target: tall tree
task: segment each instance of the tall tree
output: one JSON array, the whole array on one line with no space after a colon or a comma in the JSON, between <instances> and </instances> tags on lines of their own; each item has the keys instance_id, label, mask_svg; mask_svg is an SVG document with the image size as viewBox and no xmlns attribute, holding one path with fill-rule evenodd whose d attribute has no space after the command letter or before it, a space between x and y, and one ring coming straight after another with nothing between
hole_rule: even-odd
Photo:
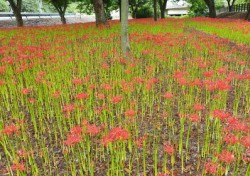
<instances>
[{"instance_id":1,"label":"tall tree","mask_svg":"<svg viewBox=\"0 0 250 176\"><path fill-rule=\"evenodd\" d=\"M65 15L66 10L69 4L69 0L46 0L49 2L53 5L58 12L60 16L62 24L66 24L66 20Z\"/></svg>"},{"instance_id":2,"label":"tall tree","mask_svg":"<svg viewBox=\"0 0 250 176\"><path fill-rule=\"evenodd\" d=\"M161 17L162 19L165 18L165 12L168 0L158 0L158 3L160 7Z\"/></svg>"},{"instance_id":3,"label":"tall tree","mask_svg":"<svg viewBox=\"0 0 250 176\"><path fill-rule=\"evenodd\" d=\"M123 57L127 58L127 54L129 53L130 49L129 43L128 30L128 14L129 4L128 0L121 0L121 46Z\"/></svg>"},{"instance_id":4,"label":"tall tree","mask_svg":"<svg viewBox=\"0 0 250 176\"><path fill-rule=\"evenodd\" d=\"M21 13L22 4L22 0L15 0L17 1L12 0L8 0L9 3L13 11L14 15L16 19L17 25L18 27L22 27L23 25L23 21Z\"/></svg>"},{"instance_id":5,"label":"tall tree","mask_svg":"<svg viewBox=\"0 0 250 176\"><path fill-rule=\"evenodd\" d=\"M107 24L107 21L105 15L104 5L103 0L93 0L94 12L95 12L96 22L96 26L105 25Z\"/></svg>"},{"instance_id":6,"label":"tall tree","mask_svg":"<svg viewBox=\"0 0 250 176\"><path fill-rule=\"evenodd\" d=\"M153 0L153 4L154 14L154 21L157 21L157 0Z\"/></svg>"},{"instance_id":7,"label":"tall tree","mask_svg":"<svg viewBox=\"0 0 250 176\"><path fill-rule=\"evenodd\" d=\"M214 18L216 18L216 15L215 2L214 0L204 0L209 10L209 17Z\"/></svg>"},{"instance_id":8,"label":"tall tree","mask_svg":"<svg viewBox=\"0 0 250 176\"><path fill-rule=\"evenodd\" d=\"M228 9L230 13L231 12L233 11L233 7L236 1L237 0L226 0L228 5Z\"/></svg>"}]
</instances>

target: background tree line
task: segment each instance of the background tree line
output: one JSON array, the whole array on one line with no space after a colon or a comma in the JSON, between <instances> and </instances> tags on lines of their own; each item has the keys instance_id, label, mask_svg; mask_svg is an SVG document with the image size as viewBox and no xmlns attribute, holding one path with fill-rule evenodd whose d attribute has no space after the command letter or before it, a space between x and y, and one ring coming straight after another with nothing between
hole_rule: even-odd
<instances>
[{"instance_id":1,"label":"background tree line","mask_svg":"<svg viewBox=\"0 0 250 176\"><path fill-rule=\"evenodd\" d=\"M18 27L23 25L21 16L21 12L58 12L61 18L62 23L66 25L66 20L65 15L66 11L76 13L76 12L90 14L95 13L97 26L101 24L106 24L106 21L112 18L110 13L114 10L118 10L118 8L121 13L121 0L0 0L0 12L6 11L10 11L10 7L11 8L17 20ZM179 2L180 0L128 0L129 7L129 11L133 18L143 18L154 17L155 21L159 18L165 18L165 12L166 6L168 1L175 2ZM214 18L216 17L216 10L226 5L226 3L230 11L234 10L232 8L234 4L238 3L242 3L250 1L250 0L183 0L188 3L190 7L190 11L189 12L191 16L208 16Z\"/></svg>"}]
</instances>

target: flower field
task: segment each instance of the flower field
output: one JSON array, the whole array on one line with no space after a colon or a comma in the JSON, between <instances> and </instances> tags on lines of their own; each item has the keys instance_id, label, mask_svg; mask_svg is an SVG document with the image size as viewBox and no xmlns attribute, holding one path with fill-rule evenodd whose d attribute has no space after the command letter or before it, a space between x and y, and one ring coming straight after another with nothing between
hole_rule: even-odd
<instances>
[{"instance_id":1,"label":"flower field","mask_svg":"<svg viewBox=\"0 0 250 176\"><path fill-rule=\"evenodd\" d=\"M236 20L215 20L204 18L192 19L165 19L154 23L151 19L131 20L129 26L131 52L127 60L120 55L120 24L116 21L111 22L109 28L96 28L94 23L40 27L27 27L0 30L0 168L0 175L37 176L53 175L92 176L187 176L216 175L250 176L250 34L250 23Z\"/></svg>"}]
</instances>

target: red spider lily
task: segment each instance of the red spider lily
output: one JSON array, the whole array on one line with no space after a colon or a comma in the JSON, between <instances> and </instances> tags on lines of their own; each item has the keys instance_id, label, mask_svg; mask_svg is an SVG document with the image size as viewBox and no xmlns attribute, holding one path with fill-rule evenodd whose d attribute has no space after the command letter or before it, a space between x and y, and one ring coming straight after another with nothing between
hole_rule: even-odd
<instances>
[{"instance_id":1,"label":"red spider lily","mask_svg":"<svg viewBox=\"0 0 250 176\"><path fill-rule=\"evenodd\" d=\"M19 163L17 162L15 163L13 163L12 167L11 165L11 170L16 172L19 171L20 172L28 170L27 169L24 162Z\"/></svg>"},{"instance_id":2,"label":"red spider lily","mask_svg":"<svg viewBox=\"0 0 250 176\"><path fill-rule=\"evenodd\" d=\"M39 72L38 75L40 77L44 77L46 74L46 72Z\"/></svg>"},{"instance_id":3,"label":"red spider lily","mask_svg":"<svg viewBox=\"0 0 250 176\"><path fill-rule=\"evenodd\" d=\"M118 128L113 128L107 136L104 136L101 143L104 145L106 145L110 142L122 141L127 140L129 139L130 135L127 131L128 130L125 130L121 128L117 127Z\"/></svg>"},{"instance_id":4,"label":"red spider lily","mask_svg":"<svg viewBox=\"0 0 250 176\"><path fill-rule=\"evenodd\" d=\"M174 97L174 95L170 92L166 92L161 96L167 99L170 99Z\"/></svg>"},{"instance_id":5,"label":"red spider lily","mask_svg":"<svg viewBox=\"0 0 250 176\"><path fill-rule=\"evenodd\" d=\"M216 154L220 157L219 158L220 161L228 164L234 161L234 159L235 159L233 154L230 152L226 150L223 150L220 154Z\"/></svg>"},{"instance_id":6,"label":"red spider lily","mask_svg":"<svg viewBox=\"0 0 250 176\"><path fill-rule=\"evenodd\" d=\"M29 156L29 152L28 152L24 149L20 149L20 150L16 152L19 157L26 158Z\"/></svg>"},{"instance_id":7,"label":"red spider lily","mask_svg":"<svg viewBox=\"0 0 250 176\"><path fill-rule=\"evenodd\" d=\"M0 81L0 85L4 85L5 83L5 81L1 80Z\"/></svg>"},{"instance_id":8,"label":"red spider lily","mask_svg":"<svg viewBox=\"0 0 250 176\"><path fill-rule=\"evenodd\" d=\"M74 134L77 135L82 133L83 131L81 127L77 125L77 126L72 127L70 133L70 134Z\"/></svg>"},{"instance_id":9,"label":"red spider lily","mask_svg":"<svg viewBox=\"0 0 250 176\"><path fill-rule=\"evenodd\" d=\"M173 155L175 151L173 145L168 143L164 143L164 150L167 154L171 156L172 155Z\"/></svg>"},{"instance_id":10,"label":"red spider lily","mask_svg":"<svg viewBox=\"0 0 250 176\"><path fill-rule=\"evenodd\" d=\"M91 89L95 89L96 87L96 85L94 84L90 84L89 87Z\"/></svg>"},{"instance_id":11,"label":"red spider lily","mask_svg":"<svg viewBox=\"0 0 250 176\"><path fill-rule=\"evenodd\" d=\"M199 104L195 104L193 107L194 110L199 111L206 109L205 108L203 105Z\"/></svg>"},{"instance_id":12,"label":"red spider lily","mask_svg":"<svg viewBox=\"0 0 250 176\"><path fill-rule=\"evenodd\" d=\"M145 81L145 80L139 77L134 77L133 80L134 83L139 84L146 82Z\"/></svg>"},{"instance_id":13,"label":"red spider lily","mask_svg":"<svg viewBox=\"0 0 250 176\"><path fill-rule=\"evenodd\" d=\"M209 174L216 175L217 173L217 171L219 167L219 165L214 162L207 162L205 165L205 170L207 174Z\"/></svg>"},{"instance_id":14,"label":"red spider lily","mask_svg":"<svg viewBox=\"0 0 250 176\"><path fill-rule=\"evenodd\" d=\"M217 89L223 91L227 91L231 89L232 87L233 86L229 85L229 82L222 80L218 80L218 82L217 80L215 84Z\"/></svg>"},{"instance_id":15,"label":"red spider lily","mask_svg":"<svg viewBox=\"0 0 250 176\"><path fill-rule=\"evenodd\" d=\"M213 116L216 118L218 118L223 121L228 119L232 116L230 114L222 110L214 110L213 112Z\"/></svg>"},{"instance_id":16,"label":"red spider lily","mask_svg":"<svg viewBox=\"0 0 250 176\"><path fill-rule=\"evenodd\" d=\"M242 145L248 148L250 148L250 136L243 136L240 141Z\"/></svg>"},{"instance_id":17,"label":"red spider lily","mask_svg":"<svg viewBox=\"0 0 250 176\"><path fill-rule=\"evenodd\" d=\"M132 117L136 115L136 111L131 109L127 110L126 110L124 114L126 115L124 116L131 117Z\"/></svg>"},{"instance_id":18,"label":"red spider lily","mask_svg":"<svg viewBox=\"0 0 250 176\"><path fill-rule=\"evenodd\" d=\"M28 88L23 88L21 91L22 94L26 95L30 93L32 91Z\"/></svg>"},{"instance_id":19,"label":"red spider lily","mask_svg":"<svg viewBox=\"0 0 250 176\"><path fill-rule=\"evenodd\" d=\"M120 95L116 96L113 96L110 101L114 104L116 104L122 101L122 96Z\"/></svg>"},{"instance_id":20,"label":"red spider lily","mask_svg":"<svg viewBox=\"0 0 250 176\"><path fill-rule=\"evenodd\" d=\"M226 67L222 67L217 70L220 74L225 74L227 72L227 68Z\"/></svg>"},{"instance_id":21,"label":"red spider lily","mask_svg":"<svg viewBox=\"0 0 250 176\"><path fill-rule=\"evenodd\" d=\"M7 66L0 66L0 74L4 74L7 68Z\"/></svg>"},{"instance_id":22,"label":"red spider lily","mask_svg":"<svg viewBox=\"0 0 250 176\"><path fill-rule=\"evenodd\" d=\"M88 99L89 98L89 94L85 92L81 92L83 93L80 93L76 95L76 99L82 100L83 99Z\"/></svg>"},{"instance_id":23,"label":"red spider lily","mask_svg":"<svg viewBox=\"0 0 250 176\"><path fill-rule=\"evenodd\" d=\"M249 128L248 125L243 122L240 122L237 118L233 117L229 117L227 121L229 126L228 125L229 129L231 129L232 131L239 132L249 132Z\"/></svg>"},{"instance_id":24,"label":"red spider lily","mask_svg":"<svg viewBox=\"0 0 250 176\"><path fill-rule=\"evenodd\" d=\"M96 95L98 96L97 97L100 99L105 99L105 95L101 93L100 93Z\"/></svg>"},{"instance_id":25,"label":"red spider lily","mask_svg":"<svg viewBox=\"0 0 250 176\"><path fill-rule=\"evenodd\" d=\"M231 133L224 136L224 141L229 144L233 145L237 143L238 142L238 138L233 134Z\"/></svg>"},{"instance_id":26,"label":"red spider lily","mask_svg":"<svg viewBox=\"0 0 250 176\"><path fill-rule=\"evenodd\" d=\"M52 94L52 95L54 98L58 98L60 95L61 94L60 91L57 91Z\"/></svg>"},{"instance_id":27,"label":"red spider lily","mask_svg":"<svg viewBox=\"0 0 250 176\"><path fill-rule=\"evenodd\" d=\"M212 71L207 71L202 73L204 77L208 77L208 78L212 77L215 73L215 71L211 70Z\"/></svg>"},{"instance_id":28,"label":"red spider lily","mask_svg":"<svg viewBox=\"0 0 250 176\"><path fill-rule=\"evenodd\" d=\"M2 133L7 134L5 135L9 136L13 134L18 132L19 128L20 127L18 127L14 124L13 123L9 125L5 125L5 127L2 131Z\"/></svg>"},{"instance_id":29,"label":"red spider lily","mask_svg":"<svg viewBox=\"0 0 250 176\"><path fill-rule=\"evenodd\" d=\"M76 79L78 78L72 80L72 82L73 84L77 85L82 84L82 80L80 79Z\"/></svg>"},{"instance_id":30,"label":"red spider lily","mask_svg":"<svg viewBox=\"0 0 250 176\"><path fill-rule=\"evenodd\" d=\"M145 134L144 136L134 141L134 142L138 148L142 148L143 146L143 142L147 139L148 135Z\"/></svg>"},{"instance_id":31,"label":"red spider lily","mask_svg":"<svg viewBox=\"0 0 250 176\"><path fill-rule=\"evenodd\" d=\"M75 106L73 104L70 104L63 106L63 111L68 113L74 111L75 110Z\"/></svg>"},{"instance_id":32,"label":"red spider lily","mask_svg":"<svg viewBox=\"0 0 250 176\"><path fill-rule=\"evenodd\" d=\"M198 114L192 114L187 117L192 121L190 122L198 122L202 119L201 118Z\"/></svg>"},{"instance_id":33,"label":"red spider lily","mask_svg":"<svg viewBox=\"0 0 250 176\"><path fill-rule=\"evenodd\" d=\"M203 84L201 80L197 78L193 79L195 80L189 82L189 86L201 86Z\"/></svg>"},{"instance_id":34,"label":"red spider lily","mask_svg":"<svg viewBox=\"0 0 250 176\"><path fill-rule=\"evenodd\" d=\"M72 146L80 142L81 142L82 138L80 134L69 134L66 140L64 141L65 145L70 146Z\"/></svg>"},{"instance_id":35,"label":"red spider lily","mask_svg":"<svg viewBox=\"0 0 250 176\"><path fill-rule=\"evenodd\" d=\"M87 131L85 132L91 135L91 136L95 136L96 135L100 132L101 128L102 127L98 127L94 124L90 125L86 125Z\"/></svg>"},{"instance_id":36,"label":"red spider lily","mask_svg":"<svg viewBox=\"0 0 250 176\"><path fill-rule=\"evenodd\" d=\"M35 104L35 100L36 99L32 98L27 99L29 100L29 102L33 104L34 102Z\"/></svg>"},{"instance_id":37,"label":"red spider lily","mask_svg":"<svg viewBox=\"0 0 250 176\"><path fill-rule=\"evenodd\" d=\"M110 68L109 64L105 63L104 63L100 66L104 69L106 69Z\"/></svg>"},{"instance_id":38,"label":"red spider lily","mask_svg":"<svg viewBox=\"0 0 250 176\"><path fill-rule=\"evenodd\" d=\"M103 84L103 86L102 87L106 90L112 90L114 88L109 84Z\"/></svg>"}]
</instances>

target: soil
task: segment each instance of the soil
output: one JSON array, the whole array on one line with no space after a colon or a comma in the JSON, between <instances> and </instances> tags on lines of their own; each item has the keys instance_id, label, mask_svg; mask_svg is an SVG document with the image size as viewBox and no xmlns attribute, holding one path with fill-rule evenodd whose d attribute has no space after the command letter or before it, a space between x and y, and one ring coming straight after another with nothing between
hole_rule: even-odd
<instances>
[{"instance_id":1,"label":"soil","mask_svg":"<svg viewBox=\"0 0 250 176\"><path fill-rule=\"evenodd\" d=\"M224 12L226 13L222 13L218 15L217 14L217 18L223 18L238 19L245 19L245 18L247 14L246 12L242 13L243 12ZM250 15L248 19L249 21L250 19Z\"/></svg>"}]
</instances>

